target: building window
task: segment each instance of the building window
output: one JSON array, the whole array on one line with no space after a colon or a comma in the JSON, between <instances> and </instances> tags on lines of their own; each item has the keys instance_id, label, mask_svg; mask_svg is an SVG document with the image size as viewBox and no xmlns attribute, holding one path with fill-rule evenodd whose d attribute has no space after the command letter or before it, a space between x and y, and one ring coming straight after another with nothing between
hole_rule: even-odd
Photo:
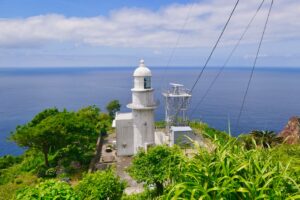
<instances>
[{"instance_id":1,"label":"building window","mask_svg":"<svg viewBox=\"0 0 300 200\"><path fill-rule=\"evenodd\" d=\"M151 77L144 77L144 88L146 89L150 89L151 87Z\"/></svg>"}]
</instances>

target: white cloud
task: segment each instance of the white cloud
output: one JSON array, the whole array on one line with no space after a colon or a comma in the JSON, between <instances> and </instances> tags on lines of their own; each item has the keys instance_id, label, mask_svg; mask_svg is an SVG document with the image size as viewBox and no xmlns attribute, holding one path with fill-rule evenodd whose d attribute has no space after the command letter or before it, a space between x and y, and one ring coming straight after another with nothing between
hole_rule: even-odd
<instances>
[{"instance_id":1,"label":"white cloud","mask_svg":"<svg viewBox=\"0 0 300 200\"><path fill-rule=\"evenodd\" d=\"M247 54L243 56L245 57L243 58L252 60L257 56L255 54ZM258 58L266 58L271 57L269 55L265 54L260 54L259 56L258 54Z\"/></svg>"},{"instance_id":2,"label":"white cloud","mask_svg":"<svg viewBox=\"0 0 300 200\"><path fill-rule=\"evenodd\" d=\"M143 47L160 48L173 47L177 42L178 37L188 15L189 17L181 38L178 44L179 47L207 47L212 45L224 24L235 1L236 0L215 0L210 2L183 5L179 4L169 6L156 11L133 8L128 8L112 11L109 16L100 16L85 18L81 17L66 17L62 15L53 14L37 16L19 19L0 19L0 48L31 48L45 46L54 42L61 43L67 42L76 45L81 44L95 46L128 47ZM293 39L300 39L300 20L300 5L298 0L275 1L266 37L266 41L275 41ZM236 13L224 37L223 44L232 44L239 36L259 5L260 0L252 0L250 1L241 1ZM247 43L257 42L257 33L260 33L264 21L266 16L268 0L263 8L262 14L258 15L254 25L247 37Z\"/></svg>"}]
</instances>

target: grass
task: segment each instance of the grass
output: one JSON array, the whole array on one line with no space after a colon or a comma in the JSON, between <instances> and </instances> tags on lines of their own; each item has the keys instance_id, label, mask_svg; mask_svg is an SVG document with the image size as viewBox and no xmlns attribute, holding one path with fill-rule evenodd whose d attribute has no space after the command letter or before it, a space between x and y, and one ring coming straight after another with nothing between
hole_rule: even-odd
<instances>
[{"instance_id":1,"label":"grass","mask_svg":"<svg viewBox=\"0 0 300 200\"><path fill-rule=\"evenodd\" d=\"M206 138L207 138L211 140L217 140L219 141L221 145L225 145L229 140L231 137L229 134L224 131L220 131L211 127L207 124L202 122L192 121L188 123L190 124L189 125L193 130L196 134L202 135Z\"/></svg>"},{"instance_id":2,"label":"grass","mask_svg":"<svg viewBox=\"0 0 300 200\"><path fill-rule=\"evenodd\" d=\"M195 152L194 156L185 160L185 164L174 183L167 183L165 192L163 196L159 197L147 192L131 195L123 195L122 199L198 199L300 199L300 145L279 145L272 148L255 148L247 150L243 144L243 140L232 137L226 133L212 128L204 123L194 122L190 122L190 126L196 133L201 134L208 140L213 148L209 150L202 148L196 146ZM0 170L0 200L14 199L16 191L27 186L33 186L47 178L37 178L36 173L36 168L43 164L43 155L36 152L27 152L22 156L21 160L15 160L10 158L3 161L3 166ZM71 178L72 187L76 186L82 177L83 169L73 174L64 174ZM158 123L157 126L164 127L163 123Z\"/></svg>"},{"instance_id":3,"label":"grass","mask_svg":"<svg viewBox=\"0 0 300 200\"><path fill-rule=\"evenodd\" d=\"M15 180L5 184L1 185L0 186L0 200L5 200L14 199L15 197L16 191L23 188L28 186L32 186L38 183L40 180L34 175L27 173L28 174L23 174L16 177Z\"/></svg>"},{"instance_id":4,"label":"grass","mask_svg":"<svg viewBox=\"0 0 300 200\"><path fill-rule=\"evenodd\" d=\"M275 149L259 149L247 150L240 145L236 138L231 138L224 146L223 141L217 140L215 142L216 149L212 152L208 152L207 150L199 148L197 154L188 163L185 168L181 173L180 181L173 185L169 191L164 197L166 199L295 199L300 197L300 179L298 174L291 167L290 162L279 160Z\"/></svg>"}]
</instances>

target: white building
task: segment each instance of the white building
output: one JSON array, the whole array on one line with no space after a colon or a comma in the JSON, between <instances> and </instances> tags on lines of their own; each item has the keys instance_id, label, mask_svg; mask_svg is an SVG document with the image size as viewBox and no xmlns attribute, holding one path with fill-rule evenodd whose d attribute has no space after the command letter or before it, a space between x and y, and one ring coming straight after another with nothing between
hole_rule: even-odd
<instances>
[{"instance_id":1,"label":"white building","mask_svg":"<svg viewBox=\"0 0 300 200\"><path fill-rule=\"evenodd\" d=\"M132 109L132 113L117 113L116 115L115 122L117 138L117 152L118 156L133 155L141 148L147 149L148 146L154 145L155 141L154 130L155 132L154 123L154 112L156 105L153 95L154 90L151 85L151 79L152 75L150 70L146 67L144 61L141 59L139 67L135 70L133 74L134 82L134 87L131 89L132 93L132 102L126 106L131 109Z\"/></svg>"}]
</instances>

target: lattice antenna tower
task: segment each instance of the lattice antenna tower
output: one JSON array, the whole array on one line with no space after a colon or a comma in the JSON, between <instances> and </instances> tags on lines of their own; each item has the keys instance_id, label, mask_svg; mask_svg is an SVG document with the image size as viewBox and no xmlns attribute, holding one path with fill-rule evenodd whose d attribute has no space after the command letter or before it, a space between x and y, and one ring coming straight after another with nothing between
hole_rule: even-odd
<instances>
[{"instance_id":1,"label":"lattice antenna tower","mask_svg":"<svg viewBox=\"0 0 300 200\"><path fill-rule=\"evenodd\" d=\"M191 97L192 96L189 90L185 88L184 89L184 85L175 83L170 83L171 87L170 89L162 93L164 97L165 101L165 118L167 131L169 130L170 126L182 126L187 124L188 117L187 114L187 110L189 106Z\"/></svg>"}]
</instances>

